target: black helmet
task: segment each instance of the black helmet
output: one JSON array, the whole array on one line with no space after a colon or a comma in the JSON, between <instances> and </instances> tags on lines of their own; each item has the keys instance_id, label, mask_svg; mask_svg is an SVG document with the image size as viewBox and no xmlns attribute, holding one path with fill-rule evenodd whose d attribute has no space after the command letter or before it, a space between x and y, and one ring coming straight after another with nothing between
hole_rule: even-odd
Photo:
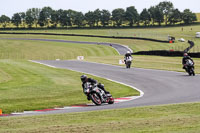
<instances>
[{"instance_id":1,"label":"black helmet","mask_svg":"<svg viewBox=\"0 0 200 133\"><path fill-rule=\"evenodd\" d=\"M85 75L83 75L80 77L82 82L85 82L87 78L87 76Z\"/></svg>"}]
</instances>

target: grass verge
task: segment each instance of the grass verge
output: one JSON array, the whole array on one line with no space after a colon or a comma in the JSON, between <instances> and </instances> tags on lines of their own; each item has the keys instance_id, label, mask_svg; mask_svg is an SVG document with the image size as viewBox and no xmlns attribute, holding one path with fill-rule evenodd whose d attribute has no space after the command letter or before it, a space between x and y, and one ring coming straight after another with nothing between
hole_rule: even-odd
<instances>
[{"instance_id":1,"label":"grass verge","mask_svg":"<svg viewBox=\"0 0 200 133\"><path fill-rule=\"evenodd\" d=\"M26 110L26 111L31 110L51 108L58 107L63 107L63 106L87 103L86 97L82 92L80 77L82 73L75 72L63 69L52 68L42 65L22 60L0 60L0 107L3 111L3 113L20 112ZM139 95L139 92L129 87L100 78L91 76L100 82L104 84L107 90L110 91L114 98L126 96Z\"/></svg>"},{"instance_id":2,"label":"grass verge","mask_svg":"<svg viewBox=\"0 0 200 133\"><path fill-rule=\"evenodd\" d=\"M81 113L60 114L36 116L10 117L0 119L0 132L4 133L5 132L19 133L32 132L41 132L45 133L62 132L83 132L81 133L92 132L100 133L104 132L109 133L109 132L122 133L140 133L142 132L167 133L171 132L176 133L196 133L200 132L200 112L199 114L200 107L200 103L192 103L188 104L179 104L171 105L139 107L126 109L109 110Z\"/></svg>"}]
</instances>

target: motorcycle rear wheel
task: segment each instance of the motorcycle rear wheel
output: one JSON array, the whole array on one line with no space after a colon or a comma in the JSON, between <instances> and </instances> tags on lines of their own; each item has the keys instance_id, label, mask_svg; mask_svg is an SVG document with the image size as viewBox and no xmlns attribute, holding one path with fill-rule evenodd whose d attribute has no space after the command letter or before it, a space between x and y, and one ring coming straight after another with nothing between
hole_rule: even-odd
<instances>
[{"instance_id":1,"label":"motorcycle rear wheel","mask_svg":"<svg viewBox=\"0 0 200 133\"><path fill-rule=\"evenodd\" d=\"M126 68L130 68L131 66L131 62L126 62Z\"/></svg>"},{"instance_id":2,"label":"motorcycle rear wheel","mask_svg":"<svg viewBox=\"0 0 200 133\"><path fill-rule=\"evenodd\" d=\"M193 67L192 70L192 75L195 76L195 73Z\"/></svg>"}]
</instances>

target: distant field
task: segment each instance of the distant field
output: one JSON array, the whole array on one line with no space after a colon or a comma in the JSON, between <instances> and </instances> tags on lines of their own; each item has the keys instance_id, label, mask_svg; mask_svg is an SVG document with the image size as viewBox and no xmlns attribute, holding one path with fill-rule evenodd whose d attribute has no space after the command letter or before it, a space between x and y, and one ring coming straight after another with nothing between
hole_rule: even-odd
<instances>
[{"instance_id":1,"label":"distant field","mask_svg":"<svg viewBox=\"0 0 200 133\"><path fill-rule=\"evenodd\" d=\"M79 44L75 44L56 42L50 42L38 41L18 40L10 40L0 39L0 59L36 59L34 60L43 59L49 60L56 59L74 59L79 55L87 57L88 56L101 56L118 55L117 51L114 49L108 46L95 45Z\"/></svg>"},{"instance_id":2,"label":"distant field","mask_svg":"<svg viewBox=\"0 0 200 133\"><path fill-rule=\"evenodd\" d=\"M25 35L27 36L21 35L17 35L19 36L13 35L15 36L9 35L0 35L0 38L36 38L49 39L53 39L77 41L77 40L80 41L98 42L100 43L102 42L115 43L124 45L128 45L134 52L141 51L158 50L172 50L170 49L182 51L190 45L186 42L182 43L178 42L172 44L168 43L162 43L147 41L140 40L122 39L111 39L101 38L77 37L68 37L56 36L58 37L52 36L41 36ZM193 52L197 52L200 51L200 43L197 43L195 42L196 45L195 46L191 51ZM34 42L36 43L40 42L38 41ZM48 43L49 42L45 43L48 44ZM54 43L49 43L52 44ZM54 44L56 44L55 42Z\"/></svg>"},{"instance_id":3,"label":"distant field","mask_svg":"<svg viewBox=\"0 0 200 133\"><path fill-rule=\"evenodd\" d=\"M96 45L76 44L56 42L33 41L19 40L0 40L0 59L24 59L28 60L32 59L39 60L52 60L59 59L63 60L72 59L76 59L77 56L84 56L87 61L97 62L118 65L119 63L119 59L123 59L123 56L119 56L116 50L108 46ZM133 67L160 69L178 71L183 71L181 64L181 57L170 57L148 56L134 56ZM143 44L139 44L143 41L125 40L119 40L109 39L108 42L122 42L119 44L127 44L135 51L136 49L141 50L169 49L171 46L172 48L174 44L151 43ZM107 42L105 39L95 38L73 37L56 37L55 39L78 40L88 41ZM200 64L199 59L195 59L196 64L196 72L200 74ZM180 43L179 48L183 49L189 45L186 43ZM39 36L39 38L53 39L53 37L49 36ZM27 38L37 38L38 36L30 36L28 34ZM13 36L21 38L25 36ZM12 37L10 36L3 36L6 37Z\"/></svg>"},{"instance_id":4,"label":"distant field","mask_svg":"<svg viewBox=\"0 0 200 133\"><path fill-rule=\"evenodd\" d=\"M188 26L180 27L182 26L174 27L154 28L142 28L122 29L103 29L97 30L93 29L89 30L29 30L7 31L10 32L30 32L53 33L57 33L82 34L97 35L116 36L137 37L142 37L158 39L163 40L167 40L168 35L173 36L176 38L176 43L172 44L166 44L154 42L139 40L121 39L123 40L117 39L96 38L80 37L73 37L57 36L59 37L51 36L36 36L22 35L21 37L48 38L64 39L69 40L90 41L105 42L118 43L126 45L133 49L134 52L140 51L153 50L168 50L172 49L181 51L185 49L185 48L189 46L186 40L191 40L195 42L195 46L191 49L191 52L200 52L200 38L195 38L195 36L196 32L200 32L200 26L196 25L197 26ZM177 40L183 37L186 41L185 43L182 43ZM5 36L11 36L9 35L0 35L0 37Z\"/></svg>"},{"instance_id":5,"label":"distant field","mask_svg":"<svg viewBox=\"0 0 200 133\"><path fill-rule=\"evenodd\" d=\"M52 29L38 30L10 30L6 32L26 32L43 33L59 33L77 34L96 35L114 36L118 36L137 37L144 37L149 38L162 39L166 40L168 35L174 36L177 37L195 37L195 33L199 31L200 31L200 26L198 25L195 25L191 26L181 26L167 27L147 28L149 27L143 28L136 28L118 29L70 29L64 30L56 29L50 30ZM183 32L182 30L183 27ZM192 27L192 31L191 29Z\"/></svg>"},{"instance_id":6,"label":"distant field","mask_svg":"<svg viewBox=\"0 0 200 133\"><path fill-rule=\"evenodd\" d=\"M119 56L116 50L110 47L99 45L74 44L67 43L53 42L34 41L15 40L0 40L0 59L23 59L30 60L28 59L43 60L52 60L59 59L63 60L70 59L76 59L76 57L80 55L85 57L85 60L90 61L118 65L119 63L119 59L123 59L123 56ZM133 67L149 68L158 69L178 71L183 71L181 64L181 57L170 57L148 56L134 56ZM113 42L117 41L128 45L135 51L135 49L144 50L159 49L163 49L170 48L172 44L153 43L141 44L140 45L141 41L127 40L119 40L109 39L108 42ZM55 39L77 40L90 41L95 41L95 38L73 37L55 37ZM195 60L196 64L196 73L200 73L200 61L197 57ZM179 48L183 49L189 45L186 43L180 44ZM53 39L53 37L47 36L39 36L39 37L48 39L49 38ZM107 41L104 39L97 38L96 42ZM37 36L29 36L28 34L27 38L37 38ZM13 36L21 38L24 36ZM10 35L5 37L11 37Z\"/></svg>"}]
</instances>

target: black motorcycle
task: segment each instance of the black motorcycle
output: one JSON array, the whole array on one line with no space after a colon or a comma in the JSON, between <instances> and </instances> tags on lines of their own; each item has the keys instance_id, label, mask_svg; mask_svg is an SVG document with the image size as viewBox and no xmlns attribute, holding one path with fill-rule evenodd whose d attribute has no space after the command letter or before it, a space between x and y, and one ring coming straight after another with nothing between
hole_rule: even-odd
<instances>
[{"instance_id":1,"label":"black motorcycle","mask_svg":"<svg viewBox=\"0 0 200 133\"><path fill-rule=\"evenodd\" d=\"M111 97L113 96L109 94L105 94L105 92L100 88L96 85L91 85L90 83L86 83L86 89L84 89L85 96L86 94L88 98L88 100L92 100L92 102L96 105L101 105L103 103L113 104L114 102L114 98Z\"/></svg>"},{"instance_id":2,"label":"black motorcycle","mask_svg":"<svg viewBox=\"0 0 200 133\"><path fill-rule=\"evenodd\" d=\"M192 60L188 59L187 60L185 66L184 66L186 71L189 75L190 77L191 75L195 76L194 68L194 64Z\"/></svg>"}]
</instances>

